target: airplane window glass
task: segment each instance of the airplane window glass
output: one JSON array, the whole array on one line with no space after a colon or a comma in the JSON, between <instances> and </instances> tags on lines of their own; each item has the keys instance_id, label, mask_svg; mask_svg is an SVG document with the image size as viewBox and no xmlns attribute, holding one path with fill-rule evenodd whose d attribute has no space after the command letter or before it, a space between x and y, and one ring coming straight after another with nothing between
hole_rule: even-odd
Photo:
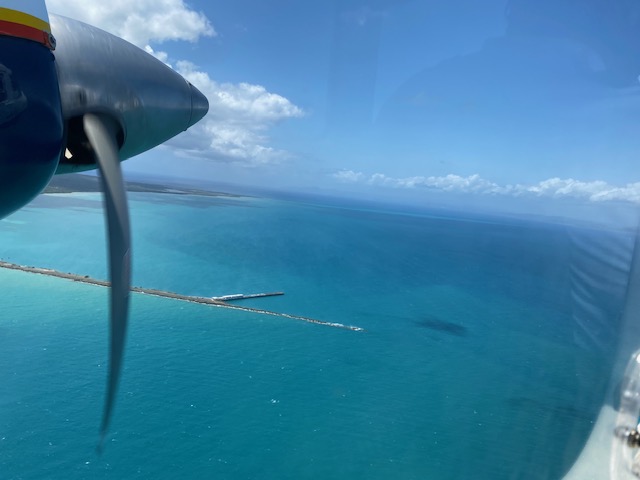
<instances>
[{"instance_id":1,"label":"airplane window glass","mask_svg":"<svg viewBox=\"0 0 640 480\"><path fill-rule=\"evenodd\" d=\"M640 0L335 0L323 2L276 0L105 3L50 0L43 18L43 2L18 2L31 16L16 15L14 1L0 6L0 124L0 217L0 283L3 287L3 315L0 319L0 462L4 478L506 479L633 479L640 473L640 356L640 284L638 239L640 191ZM56 85L30 74L25 61L55 63ZM18 51L37 42L39 57ZM48 17L56 48L44 32Z\"/></svg>"}]
</instances>

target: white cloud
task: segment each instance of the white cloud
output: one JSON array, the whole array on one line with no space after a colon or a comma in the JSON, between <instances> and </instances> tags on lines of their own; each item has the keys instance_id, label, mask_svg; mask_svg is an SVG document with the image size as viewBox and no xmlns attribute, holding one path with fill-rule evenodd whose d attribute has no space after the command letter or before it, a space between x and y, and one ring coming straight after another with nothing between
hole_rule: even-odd
<instances>
[{"instance_id":1,"label":"white cloud","mask_svg":"<svg viewBox=\"0 0 640 480\"><path fill-rule=\"evenodd\" d=\"M263 86L246 83L233 84L229 83L218 83L211 79L207 73L200 71L190 62L180 60L177 64L177 71L197 87L208 97L213 115L229 122L229 116L232 123L253 124L258 123L262 125L292 117L298 117L303 115L303 111L288 100L280 95L268 92Z\"/></svg>"},{"instance_id":2,"label":"white cloud","mask_svg":"<svg viewBox=\"0 0 640 480\"><path fill-rule=\"evenodd\" d=\"M268 141L266 130L281 120L303 116L304 112L287 99L277 94L268 92L263 86L246 83L235 84L227 83L219 83L210 78L208 74L199 70L191 62L179 61L176 70L208 97L210 105L210 112L205 119L185 133L182 140L187 140L194 148L190 149L189 154L206 157L213 155L216 159L240 163L246 166L252 166L278 162L288 157L288 153L265 145Z\"/></svg>"},{"instance_id":3,"label":"white cloud","mask_svg":"<svg viewBox=\"0 0 640 480\"><path fill-rule=\"evenodd\" d=\"M640 182L632 183L622 186L615 186L603 181L597 181L585 182L568 178L570 179L551 178L530 186L518 185L512 188L513 193L517 195L529 193L539 196L584 198L593 201L619 200L640 203Z\"/></svg>"},{"instance_id":4,"label":"white cloud","mask_svg":"<svg viewBox=\"0 0 640 480\"><path fill-rule=\"evenodd\" d=\"M303 111L283 96L269 92L263 86L244 82L239 84L219 83L186 59L172 62L167 52L155 50L151 45L171 40L195 42L204 37L217 35L209 19L203 13L194 11L181 0L69 0L47 0L49 11L84 21L128 40L176 70L206 95L210 104L209 113L197 124L167 144L179 153L251 166L280 162L290 155L286 152L269 146L268 129L281 120L303 116Z\"/></svg>"},{"instance_id":5,"label":"white cloud","mask_svg":"<svg viewBox=\"0 0 640 480\"><path fill-rule=\"evenodd\" d=\"M342 170L335 173L331 175L337 180L341 182L349 183L353 182L357 182L364 178L364 174L361 172L356 172L352 170Z\"/></svg>"},{"instance_id":6,"label":"white cloud","mask_svg":"<svg viewBox=\"0 0 640 480\"><path fill-rule=\"evenodd\" d=\"M551 178L532 185L526 185L520 184L503 186L485 179L476 174L465 177L453 174L425 177L421 176L401 178L392 177L378 173L368 176L363 173L350 170L343 170L332 174L334 179L344 182L363 183L371 185L395 188L408 189L423 188L435 191L497 195L522 196L528 195L532 196L558 198L573 198L586 199L593 202L612 201L624 201L636 203L640 203L640 182L630 183L623 186L615 186L603 181L596 181L586 182L570 179Z\"/></svg>"},{"instance_id":7,"label":"white cloud","mask_svg":"<svg viewBox=\"0 0 640 480\"><path fill-rule=\"evenodd\" d=\"M484 180L477 174L465 177L453 174L449 174L445 176L428 176L430 177L419 176L400 178L389 177L383 174L377 173L370 176L366 181L369 184L387 186L398 188L428 188L437 190L448 191L488 193L497 193L501 190L497 184Z\"/></svg>"},{"instance_id":8,"label":"white cloud","mask_svg":"<svg viewBox=\"0 0 640 480\"><path fill-rule=\"evenodd\" d=\"M125 39L142 48L153 43L171 40L180 40L194 42L204 36L215 36L216 32L208 19L203 13L194 11L185 4L183 0L46 0L46 4L50 12L66 16L80 20L105 30Z\"/></svg>"}]
</instances>

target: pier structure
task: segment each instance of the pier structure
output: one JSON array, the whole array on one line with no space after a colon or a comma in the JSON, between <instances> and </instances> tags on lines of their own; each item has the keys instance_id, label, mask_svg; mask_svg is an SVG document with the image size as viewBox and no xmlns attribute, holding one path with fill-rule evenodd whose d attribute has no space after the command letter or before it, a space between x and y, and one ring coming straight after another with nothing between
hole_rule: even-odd
<instances>
[{"instance_id":1,"label":"pier structure","mask_svg":"<svg viewBox=\"0 0 640 480\"><path fill-rule=\"evenodd\" d=\"M233 294L216 297L212 297L212 299L217 300L224 302L246 299L284 295L284 292L270 292L268 293L242 294Z\"/></svg>"},{"instance_id":2,"label":"pier structure","mask_svg":"<svg viewBox=\"0 0 640 480\"><path fill-rule=\"evenodd\" d=\"M303 316L231 304L227 302L245 299L284 295L284 292L278 292L247 294L235 294L213 297L192 296L161 290L139 287L131 287L131 292L154 296L224 308L287 318L315 324L355 331L363 331L363 328L334 322L323 321ZM2 268L67 279L72 281L105 287L110 287L110 282L76 274L66 273L51 269L20 265L0 260L0 268Z\"/></svg>"}]
</instances>

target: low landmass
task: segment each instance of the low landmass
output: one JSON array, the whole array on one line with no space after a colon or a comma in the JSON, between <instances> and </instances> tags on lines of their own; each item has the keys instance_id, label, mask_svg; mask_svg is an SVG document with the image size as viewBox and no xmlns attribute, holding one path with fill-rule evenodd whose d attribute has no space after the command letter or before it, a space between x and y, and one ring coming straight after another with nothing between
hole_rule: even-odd
<instances>
[{"instance_id":1,"label":"low landmass","mask_svg":"<svg viewBox=\"0 0 640 480\"><path fill-rule=\"evenodd\" d=\"M63 175L57 175L53 177L43 193L55 194L81 192L101 192L102 189L99 177L85 174L67 174ZM212 197L234 197L238 198L245 195L234 194L216 191L212 191L177 185L167 185L135 181L125 181L126 191L133 192L160 193L178 195L194 195Z\"/></svg>"}]
</instances>

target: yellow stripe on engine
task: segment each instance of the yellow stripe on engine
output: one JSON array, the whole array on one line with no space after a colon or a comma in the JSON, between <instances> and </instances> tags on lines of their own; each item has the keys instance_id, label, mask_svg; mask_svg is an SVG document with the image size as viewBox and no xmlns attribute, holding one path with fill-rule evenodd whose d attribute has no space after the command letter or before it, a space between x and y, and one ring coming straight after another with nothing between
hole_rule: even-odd
<instances>
[{"instance_id":1,"label":"yellow stripe on engine","mask_svg":"<svg viewBox=\"0 0 640 480\"><path fill-rule=\"evenodd\" d=\"M51 33L51 31L49 23L32 15L12 9L0 7L0 20L21 24L46 32Z\"/></svg>"}]
</instances>

